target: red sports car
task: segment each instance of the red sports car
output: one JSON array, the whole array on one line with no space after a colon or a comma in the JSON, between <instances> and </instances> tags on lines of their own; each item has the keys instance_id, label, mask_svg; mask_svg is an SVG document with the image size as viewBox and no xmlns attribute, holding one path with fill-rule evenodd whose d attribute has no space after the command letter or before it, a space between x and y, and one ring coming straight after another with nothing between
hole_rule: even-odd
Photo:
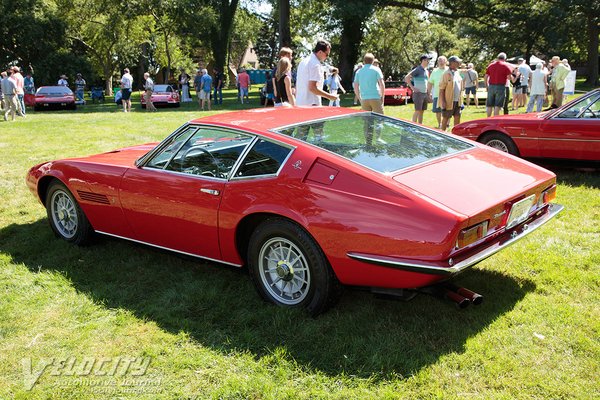
<instances>
[{"instance_id":1,"label":"red sports car","mask_svg":"<svg viewBox=\"0 0 600 400\"><path fill-rule=\"evenodd\" d=\"M65 86L42 86L35 92L35 99L34 110L38 111L41 110L56 108L76 109L75 96L71 89Z\"/></svg>"},{"instance_id":2,"label":"red sports car","mask_svg":"<svg viewBox=\"0 0 600 400\"><path fill-rule=\"evenodd\" d=\"M92 156L48 162L32 167L25 179L31 191L47 209L49 224L58 237L78 245L85 242L96 232L239 267L246 265L260 295L278 305L304 307L315 315L332 303L341 284L381 288L417 288L445 281L528 234L556 215L563 207L549 203L556 195L555 175L545 169L477 143L386 116L336 107L289 108L261 109L213 115L186 123L161 142L130 147Z\"/></svg>"},{"instance_id":3,"label":"red sports car","mask_svg":"<svg viewBox=\"0 0 600 400\"><path fill-rule=\"evenodd\" d=\"M165 106L180 107L180 99L178 91L171 85L163 84L154 85L154 89L151 97L152 101L155 106ZM140 96L142 109L146 107L146 101L143 92Z\"/></svg>"},{"instance_id":4,"label":"red sports car","mask_svg":"<svg viewBox=\"0 0 600 400\"><path fill-rule=\"evenodd\" d=\"M567 159L593 161L600 161L600 89L595 89L559 108L545 112L524 114L507 115L465 122L454 127L452 132L457 135L471 139L511 154L523 157L537 158Z\"/></svg>"},{"instance_id":5,"label":"red sports car","mask_svg":"<svg viewBox=\"0 0 600 400\"><path fill-rule=\"evenodd\" d=\"M386 81L385 84L384 101L384 105L407 104L412 97L412 91L405 82L393 81Z\"/></svg>"}]
</instances>

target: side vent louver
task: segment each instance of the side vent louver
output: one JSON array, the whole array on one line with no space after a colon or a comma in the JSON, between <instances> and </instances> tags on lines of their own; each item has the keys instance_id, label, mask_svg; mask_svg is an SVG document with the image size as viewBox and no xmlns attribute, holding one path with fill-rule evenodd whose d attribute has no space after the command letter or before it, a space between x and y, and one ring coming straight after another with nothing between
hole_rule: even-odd
<instances>
[{"instance_id":1,"label":"side vent louver","mask_svg":"<svg viewBox=\"0 0 600 400\"><path fill-rule=\"evenodd\" d=\"M104 195L90 192L82 191L78 190L77 192L80 198L85 201L93 202L103 204L110 204L110 202L108 198Z\"/></svg>"}]
</instances>

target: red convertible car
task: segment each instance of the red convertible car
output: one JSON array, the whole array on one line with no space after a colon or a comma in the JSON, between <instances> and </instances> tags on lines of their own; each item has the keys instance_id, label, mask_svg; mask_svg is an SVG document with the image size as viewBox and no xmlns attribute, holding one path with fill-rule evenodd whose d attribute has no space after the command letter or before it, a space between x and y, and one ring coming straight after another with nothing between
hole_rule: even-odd
<instances>
[{"instance_id":1,"label":"red convertible car","mask_svg":"<svg viewBox=\"0 0 600 400\"><path fill-rule=\"evenodd\" d=\"M163 106L180 107L180 99L178 91L171 85L165 84L158 84L154 85L154 89L151 97L152 103L156 106ZM141 104L142 108L146 108L146 100L143 94L140 94Z\"/></svg>"},{"instance_id":2,"label":"red convertible car","mask_svg":"<svg viewBox=\"0 0 600 400\"><path fill-rule=\"evenodd\" d=\"M550 203L556 192L556 175L528 162L477 143L386 116L343 108L330 107L290 108L252 110L214 115L188 122L160 142L130 147L92 156L48 162L32 167L25 179L30 190L46 208L50 225L57 236L76 245L85 242L96 232L239 267L246 265L260 295L278 305L304 307L315 315L331 305L341 284L381 288L418 288L443 282L534 231L563 208Z\"/></svg>"},{"instance_id":3,"label":"red convertible car","mask_svg":"<svg viewBox=\"0 0 600 400\"><path fill-rule=\"evenodd\" d=\"M407 104L412 97L412 90L404 82L394 81L385 81L384 101L384 105Z\"/></svg>"},{"instance_id":4,"label":"red convertible car","mask_svg":"<svg viewBox=\"0 0 600 400\"><path fill-rule=\"evenodd\" d=\"M590 161L600 161L600 89L596 89L554 110L538 113L507 115L465 122L454 127L452 132L457 135L474 140L508 153L522 157L535 158L568 159Z\"/></svg>"},{"instance_id":5,"label":"red convertible car","mask_svg":"<svg viewBox=\"0 0 600 400\"><path fill-rule=\"evenodd\" d=\"M73 110L76 109L75 96L71 89L65 86L42 86L36 91L35 96L34 110L38 111L47 109L58 108L64 108Z\"/></svg>"}]
</instances>

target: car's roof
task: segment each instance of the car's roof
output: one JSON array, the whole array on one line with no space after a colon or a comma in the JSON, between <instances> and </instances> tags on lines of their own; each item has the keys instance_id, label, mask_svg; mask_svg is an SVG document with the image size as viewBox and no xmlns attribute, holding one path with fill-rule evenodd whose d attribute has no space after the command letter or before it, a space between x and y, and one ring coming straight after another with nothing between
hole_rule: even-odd
<instances>
[{"instance_id":1,"label":"car's roof","mask_svg":"<svg viewBox=\"0 0 600 400\"><path fill-rule=\"evenodd\" d=\"M243 111L218 114L192 120L191 123L204 123L239 128L252 129L258 131L268 131L280 127L298 124L305 122L334 117L360 112L352 109L339 107L278 107L274 108L260 108Z\"/></svg>"}]
</instances>

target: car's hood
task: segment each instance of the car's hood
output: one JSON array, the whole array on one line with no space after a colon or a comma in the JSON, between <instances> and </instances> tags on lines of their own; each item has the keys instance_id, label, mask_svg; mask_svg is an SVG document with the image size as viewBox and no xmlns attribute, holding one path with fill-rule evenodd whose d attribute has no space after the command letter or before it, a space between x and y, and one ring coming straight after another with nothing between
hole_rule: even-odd
<instances>
[{"instance_id":1,"label":"car's hood","mask_svg":"<svg viewBox=\"0 0 600 400\"><path fill-rule=\"evenodd\" d=\"M553 179L555 175L551 172L528 162L495 150L479 147L471 150L408 170L395 176L394 180L464 215L472 216L499 203L510 200L526 190Z\"/></svg>"},{"instance_id":2,"label":"car's hood","mask_svg":"<svg viewBox=\"0 0 600 400\"><path fill-rule=\"evenodd\" d=\"M148 143L146 144L123 148L104 153L103 153L82 158L73 159L78 161L95 163L107 165L112 165L128 167L134 166L136 160L147 153L154 148L155 148L158 143Z\"/></svg>"}]
</instances>

